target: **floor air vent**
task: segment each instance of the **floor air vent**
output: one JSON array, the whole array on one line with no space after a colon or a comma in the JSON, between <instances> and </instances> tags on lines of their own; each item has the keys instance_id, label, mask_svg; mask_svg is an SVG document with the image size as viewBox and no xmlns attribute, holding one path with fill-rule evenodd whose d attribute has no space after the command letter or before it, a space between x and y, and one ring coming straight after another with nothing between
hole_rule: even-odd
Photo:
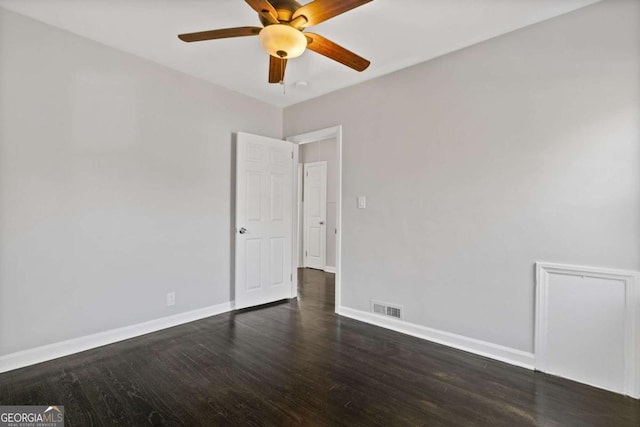
<instances>
[{"instance_id":1,"label":"floor air vent","mask_svg":"<svg viewBox=\"0 0 640 427\"><path fill-rule=\"evenodd\" d=\"M398 306L391 305L387 303L371 300L370 308L373 313L395 318L402 319L402 307Z\"/></svg>"}]
</instances>

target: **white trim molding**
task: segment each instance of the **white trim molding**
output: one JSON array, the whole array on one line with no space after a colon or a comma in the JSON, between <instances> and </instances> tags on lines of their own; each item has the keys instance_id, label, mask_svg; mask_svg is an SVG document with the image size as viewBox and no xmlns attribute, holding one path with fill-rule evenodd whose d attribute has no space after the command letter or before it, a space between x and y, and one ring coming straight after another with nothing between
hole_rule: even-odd
<instances>
[{"instance_id":1,"label":"white trim molding","mask_svg":"<svg viewBox=\"0 0 640 427\"><path fill-rule=\"evenodd\" d=\"M527 369L534 370L534 355L531 353L447 332L391 318L384 317L380 315L368 312L341 306L338 311L339 315L416 337L489 358Z\"/></svg>"},{"instance_id":2,"label":"white trim molding","mask_svg":"<svg viewBox=\"0 0 640 427\"><path fill-rule=\"evenodd\" d=\"M328 265L324 267L324 271L328 273L336 273L336 268L333 266L328 266Z\"/></svg>"},{"instance_id":3,"label":"white trim molding","mask_svg":"<svg viewBox=\"0 0 640 427\"><path fill-rule=\"evenodd\" d=\"M17 369L103 346L183 324L228 312L234 309L234 302L228 302L145 322L59 342L0 356L0 373Z\"/></svg>"},{"instance_id":4,"label":"white trim molding","mask_svg":"<svg viewBox=\"0 0 640 427\"><path fill-rule=\"evenodd\" d=\"M536 370L547 372L547 355L549 276L552 274L567 275L592 278L597 278L622 282L625 288L625 329L624 333L625 373L624 394L640 400L640 352L637 348L640 344L640 272L569 265L541 262L536 262L536 307L535 342Z\"/></svg>"}]
</instances>

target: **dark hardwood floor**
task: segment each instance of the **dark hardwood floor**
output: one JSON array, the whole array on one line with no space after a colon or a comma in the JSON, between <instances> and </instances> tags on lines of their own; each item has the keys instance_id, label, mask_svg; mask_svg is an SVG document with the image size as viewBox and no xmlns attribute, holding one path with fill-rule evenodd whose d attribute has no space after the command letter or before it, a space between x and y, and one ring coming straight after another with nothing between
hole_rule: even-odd
<instances>
[{"instance_id":1,"label":"dark hardwood floor","mask_svg":"<svg viewBox=\"0 0 640 427\"><path fill-rule=\"evenodd\" d=\"M249 311L224 314L119 343L0 375L0 404L65 404L66 426L219 425L371 425L390 426L413 425L442 426L640 426L640 401L561 379L515 367L338 316L333 313L334 290L333 275L313 270L300 270L301 285L298 299Z\"/></svg>"}]
</instances>

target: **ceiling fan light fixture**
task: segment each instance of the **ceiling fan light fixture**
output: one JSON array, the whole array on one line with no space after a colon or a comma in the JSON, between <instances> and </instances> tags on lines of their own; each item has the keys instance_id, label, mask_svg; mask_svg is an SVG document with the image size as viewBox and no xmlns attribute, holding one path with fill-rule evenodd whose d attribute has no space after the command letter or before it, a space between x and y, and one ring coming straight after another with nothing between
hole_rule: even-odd
<instances>
[{"instance_id":1,"label":"ceiling fan light fixture","mask_svg":"<svg viewBox=\"0 0 640 427\"><path fill-rule=\"evenodd\" d=\"M261 30L259 35L261 44L264 50L268 52L271 56L287 59L299 57L305 50L307 46L307 39L301 31L288 25L282 24L273 24L265 27Z\"/></svg>"}]
</instances>

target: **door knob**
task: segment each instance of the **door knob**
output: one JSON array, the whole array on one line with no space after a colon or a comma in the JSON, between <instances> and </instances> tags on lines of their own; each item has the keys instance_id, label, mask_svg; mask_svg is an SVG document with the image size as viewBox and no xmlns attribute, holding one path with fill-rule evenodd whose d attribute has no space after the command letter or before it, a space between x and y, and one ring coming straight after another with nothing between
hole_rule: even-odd
<instances>
[{"instance_id":1,"label":"door knob","mask_svg":"<svg viewBox=\"0 0 640 427\"><path fill-rule=\"evenodd\" d=\"M322 221L319 222L320 225L324 225L324 222Z\"/></svg>"},{"instance_id":2,"label":"door knob","mask_svg":"<svg viewBox=\"0 0 640 427\"><path fill-rule=\"evenodd\" d=\"M240 234L245 234L247 232L246 228L242 227L241 227L239 231Z\"/></svg>"}]
</instances>

